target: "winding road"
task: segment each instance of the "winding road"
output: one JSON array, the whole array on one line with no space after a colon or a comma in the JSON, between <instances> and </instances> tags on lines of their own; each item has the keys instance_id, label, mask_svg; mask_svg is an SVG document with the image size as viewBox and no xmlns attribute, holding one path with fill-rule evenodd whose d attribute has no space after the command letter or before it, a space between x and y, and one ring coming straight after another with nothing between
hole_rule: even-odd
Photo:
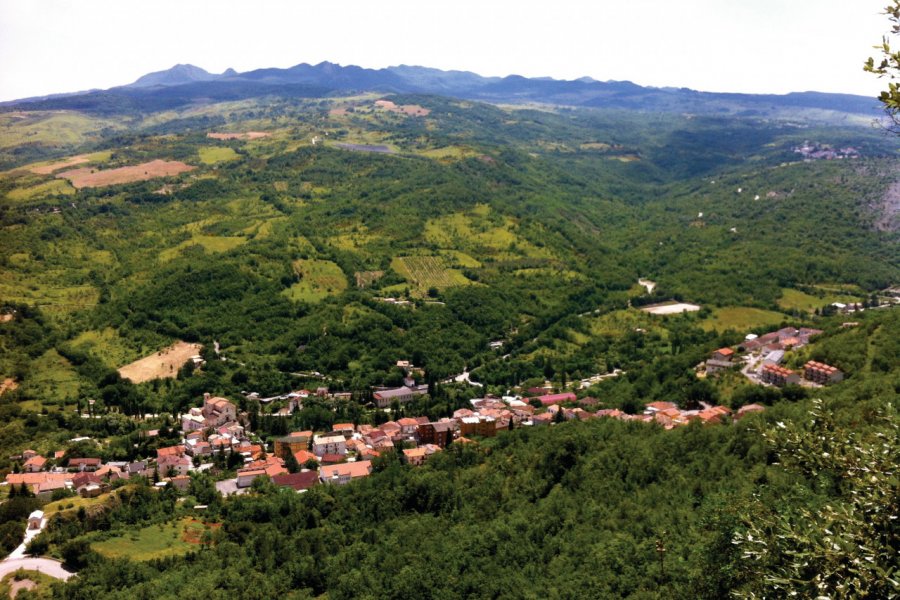
<instances>
[{"instance_id":1,"label":"winding road","mask_svg":"<svg viewBox=\"0 0 900 600\"><path fill-rule=\"evenodd\" d=\"M59 561L43 558L19 558L0 562L0 578L21 569L36 571L64 581L75 575L75 574L64 569Z\"/></svg>"}]
</instances>

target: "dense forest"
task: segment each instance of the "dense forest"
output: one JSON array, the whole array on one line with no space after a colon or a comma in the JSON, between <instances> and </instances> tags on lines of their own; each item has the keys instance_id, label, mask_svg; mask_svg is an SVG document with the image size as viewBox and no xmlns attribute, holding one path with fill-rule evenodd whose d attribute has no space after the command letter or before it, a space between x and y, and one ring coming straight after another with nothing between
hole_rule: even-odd
<instances>
[{"instance_id":1,"label":"dense forest","mask_svg":"<svg viewBox=\"0 0 900 600\"><path fill-rule=\"evenodd\" d=\"M900 272L898 238L890 213L896 185L898 140L853 123L663 114L620 110L496 106L422 94L337 96L317 89L301 97L230 100L155 112L115 105L113 110L0 113L0 274L0 471L17 472L24 449L129 462L179 441L178 416L211 392L235 400L262 444L293 430L329 431L336 422L377 424L405 416L448 417L476 396L518 394L536 386L594 398L600 407L638 415L648 403L765 405L766 411L727 425L666 429L652 424L603 419L518 429L472 444L455 444L414 469L395 452L378 457L373 475L346 486L321 485L299 495L258 481L245 496L221 498L210 475L194 475L186 494L145 480L121 486L103 503L60 510L31 550L60 558L80 575L52 590L56 597L441 598L722 598L733 592L743 597L895 597L897 590L896 476L900 317L890 305ZM822 329L812 344L787 356L792 369L811 359L840 367L847 379L829 388L759 387L734 370L715 378L700 377L696 367L713 351L784 326ZM180 518L205 523L202 543L182 556L146 559L108 557L95 549L111 539L169 527ZM117 370L178 341L200 344L200 359L136 384ZM429 394L385 412L372 406L372 386L400 386L402 359L413 363ZM17 489L0 507L0 542L14 548L24 516L42 502ZM321 387L349 396L311 399L288 417L254 399ZM697 304L695 311L662 317L639 309L671 301ZM829 158L811 159L798 149L812 146ZM834 307L849 304L867 309L847 316ZM168 164L182 165L177 174L152 174ZM234 464L220 464L217 472L234 475Z\"/></svg>"}]
</instances>

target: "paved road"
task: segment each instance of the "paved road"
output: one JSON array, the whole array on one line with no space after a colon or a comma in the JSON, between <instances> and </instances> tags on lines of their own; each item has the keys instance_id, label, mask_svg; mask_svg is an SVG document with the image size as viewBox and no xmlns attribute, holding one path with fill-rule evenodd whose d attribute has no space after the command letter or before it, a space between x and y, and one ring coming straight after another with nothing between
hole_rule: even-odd
<instances>
[{"instance_id":1,"label":"paved road","mask_svg":"<svg viewBox=\"0 0 900 600\"><path fill-rule=\"evenodd\" d=\"M62 569L62 565L59 561L43 558L22 558L20 559L7 560L0 562L0 578L21 569L36 571L65 581L76 574Z\"/></svg>"}]
</instances>

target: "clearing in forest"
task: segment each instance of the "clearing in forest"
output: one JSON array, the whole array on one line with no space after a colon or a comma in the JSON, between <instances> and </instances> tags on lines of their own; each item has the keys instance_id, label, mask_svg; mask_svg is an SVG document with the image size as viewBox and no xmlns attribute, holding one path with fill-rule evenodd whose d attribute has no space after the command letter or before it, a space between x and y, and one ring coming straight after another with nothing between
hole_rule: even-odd
<instances>
[{"instance_id":1,"label":"clearing in forest","mask_svg":"<svg viewBox=\"0 0 900 600\"><path fill-rule=\"evenodd\" d=\"M214 146L212 147L202 147L198 149L198 154L201 161L205 164L215 164L221 162L225 162L238 159L239 155L230 147L222 147Z\"/></svg>"},{"instance_id":2,"label":"clearing in forest","mask_svg":"<svg viewBox=\"0 0 900 600\"><path fill-rule=\"evenodd\" d=\"M411 105L400 105L388 100L379 100L374 103L378 107L392 112L409 116L426 116L430 113L430 109L425 108L419 105L409 104Z\"/></svg>"},{"instance_id":3,"label":"clearing in forest","mask_svg":"<svg viewBox=\"0 0 900 600\"><path fill-rule=\"evenodd\" d=\"M184 518L174 522L150 526L91 544L93 550L108 558L126 558L136 561L141 561L181 555L197 549L197 545L202 542L203 533L216 527L212 525L206 525L192 518Z\"/></svg>"},{"instance_id":4,"label":"clearing in forest","mask_svg":"<svg viewBox=\"0 0 900 600\"><path fill-rule=\"evenodd\" d=\"M699 311L701 307L697 305L685 303L674 302L670 302L642 307L640 310L653 314L662 315L679 314L685 312L692 312Z\"/></svg>"},{"instance_id":5,"label":"clearing in forest","mask_svg":"<svg viewBox=\"0 0 900 600\"><path fill-rule=\"evenodd\" d=\"M446 268L445 258L438 256L408 256L394 258L391 263L391 267L411 284L417 288L419 292L424 292L433 287L439 289L472 283L459 271Z\"/></svg>"},{"instance_id":6,"label":"clearing in forest","mask_svg":"<svg viewBox=\"0 0 900 600\"><path fill-rule=\"evenodd\" d=\"M710 317L700 322L700 326L707 331L714 330L723 331L727 329L732 329L742 333L757 327L766 326L779 326L787 317L783 314L772 311L750 307L726 307L715 309Z\"/></svg>"},{"instance_id":7,"label":"clearing in forest","mask_svg":"<svg viewBox=\"0 0 900 600\"><path fill-rule=\"evenodd\" d=\"M56 177L68 179L74 187L79 189L87 187L100 187L147 180L155 178L173 176L196 168L179 161L166 161L158 159L149 162L131 166L105 170L97 170L89 168L83 168L62 172Z\"/></svg>"},{"instance_id":8,"label":"clearing in forest","mask_svg":"<svg viewBox=\"0 0 900 600\"><path fill-rule=\"evenodd\" d=\"M299 281L281 293L293 301L318 302L331 295L339 294L345 290L348 284L347 279L340 267L335 263L330 261L311 259L300 259L293 262L293 270Z\"/></svg>"},{"instance_id":9,"label":"clearing in forest","mask_svg":"<svg viewBox=\"0 0 900 600\"><path fill-rule=\"evenodd\" d=\"M230 140L234 139L243 140L253 140L267 137L271 134L265 132L249 131L251 132L227 133L219 133L213 132L207 133L207 137L210 138L220 140Z\"/></svg>"},{"instance_id":10,"label":"clearing in forest","mask_svg":"<svg viewBox=\"0 0 900 600\"><path fill-rule=\"evenodd\" d=\"M141 383L159 378L174 378L179 370L192 356L199 355L203 346L199 344L191 344L183 341L179 341L174 344L155 353L131 363L118 369L119 374L124 378L130 380L134 383Z\"/></svg>"}]
</instances>

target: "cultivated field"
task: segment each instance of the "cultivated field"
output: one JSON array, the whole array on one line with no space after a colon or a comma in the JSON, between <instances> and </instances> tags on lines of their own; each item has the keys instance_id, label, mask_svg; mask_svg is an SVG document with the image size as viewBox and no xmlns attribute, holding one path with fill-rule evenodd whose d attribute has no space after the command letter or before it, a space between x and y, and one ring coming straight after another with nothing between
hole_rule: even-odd
<instances>
[{"instance_id":1,"label":"cultivated field","mask_svg":"<svg viewBox=\"0 0 900 600\"><path fill-rule=\"evenodd\" d=\"M235 139L242 140L253 140L268 137L270 134L266 132L250 131L249 132L231 133L219 133L213 132L207 133L207 137L210 138L220 140L231 140Z\"/></svg>"},{"instance_id":2,"label":"cultivated field","mask_svg":"<svg viewBox=\"0 0 900 600\"><path fill-rule=\"evenodd\" d=\"M662 315L679 314L685 312L690 312L699 311L701 307L693 304L672 302L674 303L666 303L647 306L641 308L642 311L657 315Z\"/></svg>"},{"instance_id":3,"label":"cultivated field","mask_svg":"<svg viewBox=\"0 0 900 600\"><path fill-rule=\"evenodd\" d=\"M76 190L67 182L63 180L48 181L29 187L13 189L7 195L8 199L14 201L25 201L44 196L54 195L58 194L69 195L75 194Z\"/></svg>"},{"instance_id":4,"label":"cultivated field","mask_svg":"<svg viewBox=\"0 0 900 600\"><path fill-rule=\"evenodd\" d=\"M329 261L310 259L300 259L293 262L293 270L300 280L282 293L293 301L318 302L329 296L343 292L347 287L347 280L341 268L335 263Z\"/></svg>"},{"instance_id":5,"label":"cultivated field","mask_svg":"<svg viewBox=\"0 0 900 600\"><path fill-rule=\"evenodd\" d=\"M140 383L159 378L174 378L177 374L178 369L186 363L191 357L199 354L202 348L201 344L191 344L180 341L150 356L138 360L128 365L121 367L118 371L121 376L135 383Z\"/></svg>"},{"instance_id":6,"label":"cultivated field","mask_svg":"<svg viewBox=\"0 0 900 600\"><path fill-rule=\"evenodd\" d=\"M200 160L205 164L212 164L234 160L240 157L232 148L226 147L203 147L198 150Z\"/></svg>"},{"instance_id":7,"label":"cultivated field","mask_svg":"<svg viewBox=\"0 0 900 600\"><path fill-rule=\"evenodd\" d=\"M131 166L105 170L98 170L87 168L83 168L62 172L56 177L68 179L77 189L88 187L98 187L149 180L155 178L173 176L196 168L179 161L166 161L158 159L149 162Z\"/></svg>"},{"instance_id":8,"label":"cultivated field","mask_svg":"<svg viewBox=\"0 0 900 600\"><path fill-rule=\"evenodd\" d=\"M808 294L798 290L783 288L782 295L777 302L780 307L787 310L800 310L808 312L812 312L817 308L821 308L835 302L850 303L859 302L860 298L850 295L831 292L825 293L820 297Z\"/></svg>"},{"instance_id":9,"label":"cultivated field","mask_svg":"<svg viewBox=\"0 0 900 600\"><path fill-rule=\"evenodd\" d=\"M408 116L427 116L430 112L430 110L418 105L398 105L392 101L384 100L379 100L375 102L376 106L383 109L400 114L404 114Z\"/></svg>"},{"instance_id":10,"label":"cultivated field","mask_svg":"<svg viewBox=\"0 0 900 600\"><path fill-rule=\"evenodd\" d=\"M422 293L433 287L438 289L471 283L467 278L458 271L446 268L445 260L439 256L411 256L407 257L397 257L392 260L391 267Z\"/></svg>"}]
</instances>

